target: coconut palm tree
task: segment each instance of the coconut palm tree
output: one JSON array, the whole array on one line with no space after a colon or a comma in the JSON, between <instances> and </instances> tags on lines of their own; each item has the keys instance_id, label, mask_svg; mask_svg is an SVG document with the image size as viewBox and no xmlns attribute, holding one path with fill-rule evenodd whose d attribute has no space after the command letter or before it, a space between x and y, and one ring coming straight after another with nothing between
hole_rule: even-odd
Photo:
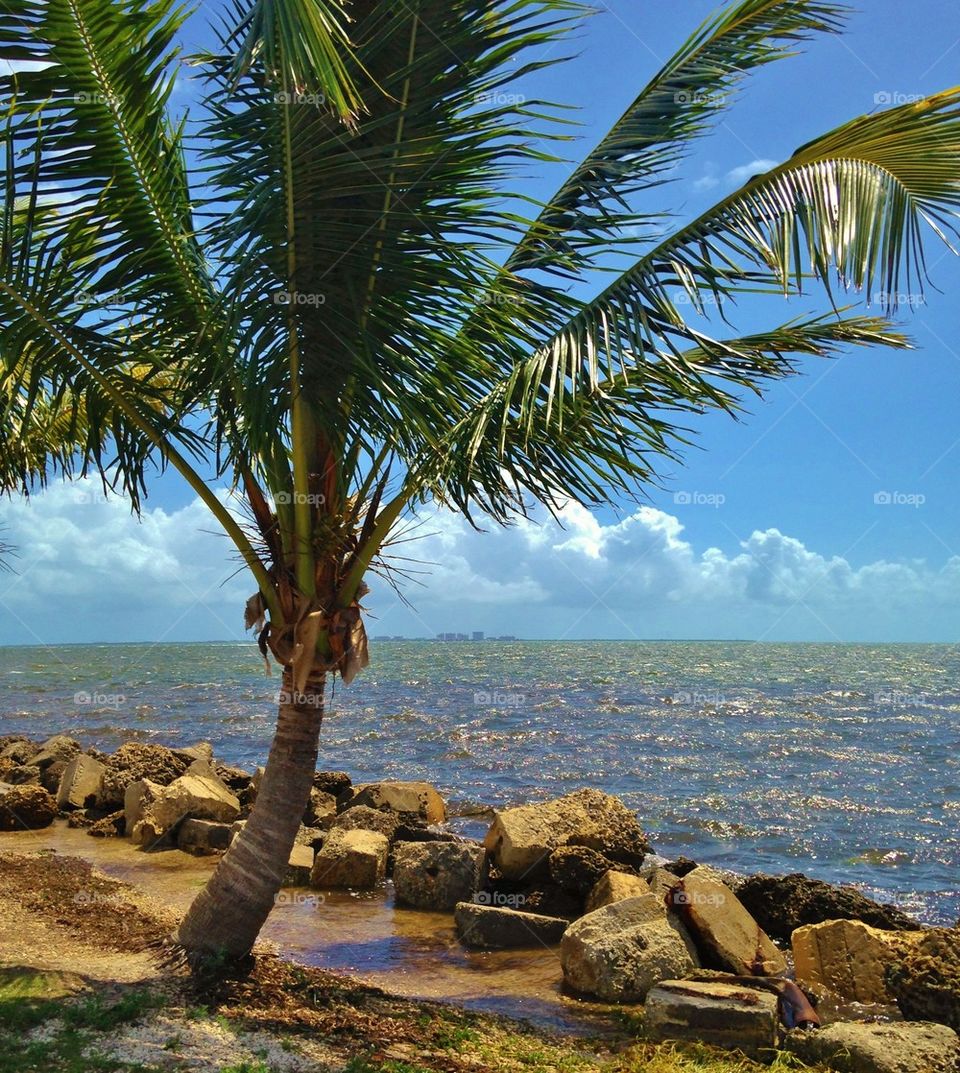
<instances>
[{"instance_id":1,"label":"coconut palm tree","mask_svg":"<svg viewBox=\"0 0 960 1073\"><path fill-rule=\"evenodd\" d=\"M726 315L743 292L797 293L812 285L892 295L924 274L923 232L946 238L960 202L960 89L860 118L813 141L685 224L644 203L730 105L746 76L816 35L840 30L843 9L828 0L734 0L694 32L544 203L530 199L520 174L559 158L571 129L548 103L522 96L585 13L569 0L232 0L211 51L191 60L207 87L200 119L173 120L170 93L181 71L176 45L184 13L169 0L6 0L0 15L0 61L5 61L6 181L0 253L0 359L8 385L4 416L41 431L50 413L72 430L78 450L45 459L45 472L97 471L138 508L154 464L178 469L234 542L257 588L245 611L263 653L284 668L277 727L255 809L178 929L189 953L247 954L273 905L311 786L328 676L350 682L368 661L361 604L391 536L417 506L430 501L480 522L507 523L539 502L554 512L571 499L591 507L636 493L679 457L693 416L712 409L736 413L744 396L795 370L794 355L832 355L852 344L909 345L885 318L840 311L741 336L727 329ZM5 486L29 484L31 467L4 456ZM215 490L229 479L244 513ZM722 330L706 332L703 311L712 311Z\"/></svg>"}]
</instances>

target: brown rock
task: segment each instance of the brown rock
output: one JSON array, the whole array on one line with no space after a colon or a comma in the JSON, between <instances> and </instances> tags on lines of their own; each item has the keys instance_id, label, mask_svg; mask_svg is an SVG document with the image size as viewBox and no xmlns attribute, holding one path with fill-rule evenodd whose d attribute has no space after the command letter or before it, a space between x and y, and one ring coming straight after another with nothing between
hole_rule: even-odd
<instances>
[{"instance_id":1,"label":"brown rock","mask_svg":"<svg viewBox=\"0 0 960 1073\"><path fill-rule=\"evenodd\" d=\"M51 825L57 814L57 808L55 800L47 790L38 785L22 785L13 787L0 794L0 831L30 830L41 829Z\"/></svg>"},{"instance_id":2,"label":"brown rock","mask_svg":"<svg viewBox=\"0 0 960 1073\"><path fill-rule=\"evenodd\" d=\"M729 887L696 868L684 876L672 893L671 904L691 933L706 967L722 969L740 975L779 975L786 971L787 965L785 958L742 905Z\"/></svg>"}]
</instances>

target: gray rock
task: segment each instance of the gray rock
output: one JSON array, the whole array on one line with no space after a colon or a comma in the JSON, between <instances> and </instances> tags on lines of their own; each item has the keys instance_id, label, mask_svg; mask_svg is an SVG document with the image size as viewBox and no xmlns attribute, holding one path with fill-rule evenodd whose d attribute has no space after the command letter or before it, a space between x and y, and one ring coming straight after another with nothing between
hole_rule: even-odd
<instances>
[{"instance_id":1,"label":"gray rock","mask_svg":"<svg viewBox=\"0 0 960 1073\"><path fill-rule=\"evenodd\" d=\"M650 988L662 981L680 979L697 966L694 948L681 923L668 917L665 909L652 893L612 903L590 913L570 925L564 934L561 946L561 961L565 982L576 991L612 1002L642 1002Z\"/></svg>"},{"instance_id":2,"label":"gray rock","mask_svg":"<svg viewBox=\"0 0 960 1073\"><path fill-rule=\"evenodd\" d=\"M776 1047L778 1039L778 1000L775 994L727 983L726 982L663 981L647 993L644 1009L644 1033L654 1041L701 1042L718 1047L741 1050L753 1056Z\"/></svg>"},{"instance_id":3,"label":"gray rock","mask_svg":"<svg viewBox=\"0 0 960 1073\"><path fill-rule=\"evenodd\" d=\"M836 1022L818 1030L793 1029L786 1037L784 1048L808 1063L822 1063L838 1073L954 1073L960 1066L960 1042L956 1033L947 1026L926 1022L913 1022L870 1024L850 1022Z\"/></svg>"},{"instance_id":4,"label":"gray rock","mask_svg":"<svg viewBox=\"0 0 960 1073\"><path fill-rule=\"evenodd\" d=\"M401 842L396 844L393 871L393 882L398 903L423 909L444 910L453 909L458 902L467 902L484 883L486 855L482 847L468 844L445 842Z\"/></svg>"},{"instance_id":5,"label":"gray rock","mask_svg":"<svg viewBox=\"0 0 960 1073\"><path fill-rule=\"evenodd\" d=\"M459 938L467 947L479 949L498 949L532 947L553 945L560 941L568 922L562 919L505 908L465 901L458 903L455 909L455 923Z\"/></svg>"}]
</instances>

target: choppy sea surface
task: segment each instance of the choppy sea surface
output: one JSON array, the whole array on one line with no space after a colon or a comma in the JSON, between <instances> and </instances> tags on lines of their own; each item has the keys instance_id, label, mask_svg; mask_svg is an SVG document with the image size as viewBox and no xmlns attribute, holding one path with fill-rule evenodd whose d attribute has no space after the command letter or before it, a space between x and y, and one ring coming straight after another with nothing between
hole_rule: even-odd
<instances>
[{"instance_id":1,"label":"choppy sea surface","mask_svg":"<svg viewBox=\"0 0 960 1073\"><path fill-rule=\"evenodd\" d=\"M392 642L372 644L372 667L347 690L338 682L322 732L321 767L348 770L356 781L417 778L434 782L464 818L481 806L499 806L556 796L587 784L616 794L638 812L658 850L744 871L800 872L834 881L852 882L931 923L953 923L960 915L960 648L943 645L841 645L704 642ZM130 739L180 745L207 739L222 759L249 767L264 761L271 736L279 678L266 678L255 646L233 644L0 647L0 734L21 733L37 738L61 731L108 750Z\"/></svg>"}]
</instances>

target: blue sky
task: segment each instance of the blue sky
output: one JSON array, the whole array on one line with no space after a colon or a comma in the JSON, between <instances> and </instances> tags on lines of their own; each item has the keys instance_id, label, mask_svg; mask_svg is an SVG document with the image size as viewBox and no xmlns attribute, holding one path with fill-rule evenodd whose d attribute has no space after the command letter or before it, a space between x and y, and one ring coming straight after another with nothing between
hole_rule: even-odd
<instances>
[{"instance_id":1,"label":"blue sky","mask_svg":"<svg viewBox=\"0 0 960 1073\"><path fill-rule=\"evenodd\" d=\"M931 242L932 287L925 306L904 306L900 318L919 346L917 352L858 351L835 362L807 362L802 376L773 387L739 424L716 415L698 422L698 446L639 514L631 503L587 519L573 511L569 528L471 535L450 518L429 517L412 555L440 564L408 593L417 610L410 613L380 584L371 597L372 633L423 635L450 629L483 629L531 636L702 636L826 640L957 640L960 629L960 504L954 475L960 459L960 315L960 261ZM137 526L121 504L93 502L90 488L54 489L25 504L0 507L12 540L22 548L15 576L0 576L0 642L240 638L238 600L250 585L237 578L220 585L236 569L176 476L165 476L155 487L144 524ZM697 214L746 178L815 136L861 113L960 83L960 8L946 0L871 0L850 18L847 34L811 41L804 55L773 65L752 78L713 136L701 142L672 185L654 193L653 207L672 207L680 220ZM541 76L537 87L545 96L582 106L584 150L610 126L643 83L716 3L610 0L580 34L576 59ZM778 298L749 302L736 323L750 330L824 308L817 294L789 304ZM545 195L564 174L559 164L531 181Z\"/></svg>"}]
</instances>

